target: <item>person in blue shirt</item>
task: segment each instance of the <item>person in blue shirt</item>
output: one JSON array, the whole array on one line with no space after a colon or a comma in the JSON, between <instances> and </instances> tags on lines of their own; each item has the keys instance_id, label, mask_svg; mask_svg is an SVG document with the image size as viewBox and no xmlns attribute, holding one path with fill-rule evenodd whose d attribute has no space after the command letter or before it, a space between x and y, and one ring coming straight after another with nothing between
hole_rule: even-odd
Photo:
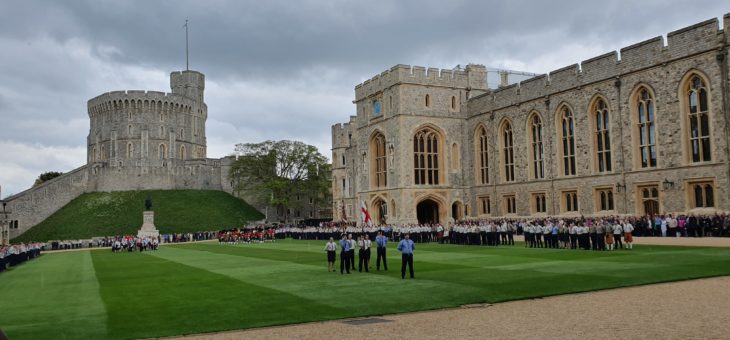
<instances>
[{"instance_id":1,"label":"person in blue shirt","mask_svg":"<svg viewBox=\"0 0 730 340\"><path fill-rule=\"evenodd\" d=\"M410 276L413 280L414 276L413 263L413 252L415 249L415 244L410 238L410 234L405 234L405 238L400 241L396 249L402 253L402 260L401 275L403 280L405 277L406 265L408 265L410 273Z\"/></svg>"},{"instance_id":2,"label":"person in blue shirt","mask_svg":"<svg viewBox=\"0 0 730 340\"><path fill-rule=\"evenodd\" d=\"M380 268L381 259L382 259L384 270L387 271L386 250L388 238L384 236L382 231L379 231L376 237L377 252L376 267L379 272Z\"/></svg>"},{"instance_id":3,"label":"person in blue shirt","mask_svg":"<svg viewBox=\"0 0 730 340\"><path fill-rule=\"evenodd\" d=\"M342 275L346 271L350 275L350 259L349 257L351 244L343 233L340 243L341 248L340 257L340 269Z\"/></svg>"}]
</instances>

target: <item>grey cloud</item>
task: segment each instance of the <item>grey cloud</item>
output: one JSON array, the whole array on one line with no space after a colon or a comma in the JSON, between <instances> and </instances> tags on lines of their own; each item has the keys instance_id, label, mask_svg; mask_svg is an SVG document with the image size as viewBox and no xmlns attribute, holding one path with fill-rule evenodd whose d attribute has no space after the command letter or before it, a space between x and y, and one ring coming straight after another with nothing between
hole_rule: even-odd
<instances>
[{"instance_id":1,"label":"grey cloud","mask_svg":"<svg viewBox=\"0 0 730 340\"><path fill-rule=\"evenodd\" d=\"M235 143L279 138L298 139L317 145L326 156L329 152L330 124L346 121L354 111L351 101L354 85L399 63L447 68L473 61L495 67L518 67L525 71L545 72L728 12L730 7L723 1L648 0L637 2L613 0L587 3L579 0L553 1L386 1L315 1L192 1L31 0L3 2L0 18L0 119L4 131L0 141L17 149L23 146L42 149L85 150L88 121L85 101L103 92L126 89L169 90L168 73L184 67L184 19L190 18L191 67L207 74L209 156L217 157L229 153ZM38 164L15 158L0 171L0 184L17 186L17 192L37 175L38 170L57 170L53 162ZM84 152L67 152L61 167L84 164Z\"/></svg>"}]
</instances>

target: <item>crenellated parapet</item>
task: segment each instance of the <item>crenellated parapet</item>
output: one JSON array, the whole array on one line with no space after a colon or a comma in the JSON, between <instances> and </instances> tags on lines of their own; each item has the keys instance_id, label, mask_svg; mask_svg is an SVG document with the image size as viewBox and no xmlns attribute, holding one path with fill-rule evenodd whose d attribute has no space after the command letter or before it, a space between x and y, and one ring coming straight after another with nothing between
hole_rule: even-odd
<instances>
[{"instance_id":1,"label":"crenellated parapet","mask_svg":"<svg viewBox=\"0 0 730 340\"><path fill-rule=\"evenodd\" d=\"M195 101L182 95L173 93L167 93L156 91L146 91L129 90L125 91L114 91L105 93L93 98L88 101L88 112L91 118L92 114L107 113L123 113L148 111L152 113L192 113L197 104Z\"/></svg>"},{"instance_id":2,"label":"crenellated parapet","mask_svg":"<svg viewBox=\"0 0 730 340\"><path fill-rule=\"evenodd\" d=\"M456 88L461 88L486 89L486 67L482 65L470 64L464 69L442 69L398 64L376 76L363 82L355 87L355 100L359 101L394 85L403 83L420 85L437 86Z\"/></svg>"},{"instance_id":3,"label":"crenellated parapet","mask_svg":"<svg viewBox=\"0 0 730 340\"><path fill-rule=\"evenodd\" d=\"M719 53L729 42L727 33L730 28L730 16L726 15L723 20L723 29L720 29L718 19L712 19L668 33L665 44L663 37L659 36L611 52L528 79L514 85L489 91L482 95L472 98L480 112L469 112L473 115L497 109L587 85L593 83L622 76L698 54L707 53Z\"/></svg>"}]
</instances>

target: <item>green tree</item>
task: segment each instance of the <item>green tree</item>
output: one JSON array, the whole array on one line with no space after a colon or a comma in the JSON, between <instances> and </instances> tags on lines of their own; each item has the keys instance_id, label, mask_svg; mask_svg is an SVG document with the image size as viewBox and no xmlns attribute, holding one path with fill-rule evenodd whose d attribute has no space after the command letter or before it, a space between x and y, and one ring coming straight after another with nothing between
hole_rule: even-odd
<instances>
[{"instance_id":1,"label":"green tree","mask_svg":"<svg viewBox=\"0 0 730 340\"><path fill-rule=\"evenodd\" d=\"M41 174L39 176L35 181L33 187L37 186L43 183L51 180L64 174L61 172L49 171Z\"/></svg>"},{"instance_id":2,"label":"green tree","mask_svg":"<svg viewBox=\"0 0 730 340\"><path fill-rule=\"evenodd\" d=\"M331 199L330 182L331 167L326 158L313 146L297 141L281 140L283 141L267 141L260 143L245 143L236 145L236 150L239 156L231 168L230 177L237 193L256 203L284 210L301 208L304 202L294 198L298 195L311 197L315 208L330 203Z\"/></svg>"}]
</instances>

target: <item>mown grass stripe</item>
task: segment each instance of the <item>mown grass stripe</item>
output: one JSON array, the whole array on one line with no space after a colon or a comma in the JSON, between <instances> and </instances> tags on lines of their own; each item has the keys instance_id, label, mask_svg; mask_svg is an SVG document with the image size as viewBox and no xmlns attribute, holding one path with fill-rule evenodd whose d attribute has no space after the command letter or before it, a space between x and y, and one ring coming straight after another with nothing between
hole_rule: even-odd
<instances>
[{"instance_id":1,"label":"mown grass stripe","mask_svg":"<svg viewBox=\"0 0 730 340\"><path fill-rule=\"evenodd\" d=\"M292 322L300 322L339 317L344 311L323 304L271 289L237 280L202 269L172 261L147 253L127 253L119 254L94 252L93 260L101 286L101 296L108 310L109 324L107 336L111 338L131 338L164 336L264 326Z\"/></svg>"},{"instance_id":2,"label":"mown grass stripe","mask_svg":"<svg viewBox=\"0 0 730 340\"><path fill-rule=\"evenodd\" d=\"M100 295L100 287L95 274L90 251L46 254L0 275L0 328L4 330L10 339L94 339L106 337L106 311Z\"/></svg>"}]
</instances>

